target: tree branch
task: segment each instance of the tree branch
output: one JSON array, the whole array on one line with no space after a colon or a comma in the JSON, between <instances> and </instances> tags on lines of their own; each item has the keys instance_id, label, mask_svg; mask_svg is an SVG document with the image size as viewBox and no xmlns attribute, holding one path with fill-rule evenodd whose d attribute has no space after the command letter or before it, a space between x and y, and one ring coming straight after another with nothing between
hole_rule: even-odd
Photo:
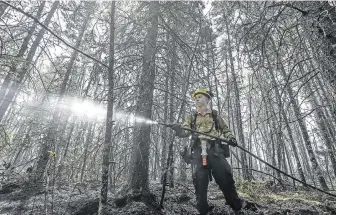
<instances>
[{"instance_id":1,"label":"tree branch","mask_svg":"<svg viewBox=\"0 0 337 215\"><path fill-rule=\"evenodd\" d=\"M275 4L267 7L270 8L280 6L285 6L296 10L302 13L303 16L305 16L309 14L309 11L305 11L299 8L294 6L294 5L290 3L285 3L287 4L283 3L277 3L279 4Z\"/></svg>"},{"instance_id":2,"label":"tree branch","mask_svg":"<svg viewBox=\"0 0 337 215\"><path fill-rule=\"evenodd\" d=\"M65 44L65 45L91 59L102 65L107 68L109 66L91 56L76 48L64 40L64 39L57 35L50 29L42 23L35 17L27 13L21 9L14 6L4 1L0 1L2 3L7 5L21 13L27 16L32 19L42 27L45 29L59 40Z\"/></svg>"}]
</instances>

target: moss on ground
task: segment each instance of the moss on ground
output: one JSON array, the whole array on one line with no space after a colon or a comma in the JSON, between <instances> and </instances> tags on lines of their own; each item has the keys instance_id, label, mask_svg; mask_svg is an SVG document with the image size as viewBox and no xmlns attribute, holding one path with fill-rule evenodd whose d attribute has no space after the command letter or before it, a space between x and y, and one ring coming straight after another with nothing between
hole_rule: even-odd
<instances>
[{"instance_id":1,"label":"moss on ground","mask_svg":"<svg viewBox=\"0 0 337 215\"><path fill-rule=\"evenodd\" d=\"M290 211L290 214L303 214L302 212L307 210L307 213L310 214L311 212L315 214L335 214L336 208L335 206L336 202L335 198L311 189L310 190L300 189L295 190L293 189L289 190L285 190L281 187L270 189L268 183L264 182L259 182L255 181L251 182L245 181L237 181L237 187L239 195L246 200L253 202L259 205L266 206L270 208L275 208L279 207ZM297 211L296 213L293 211Z\"/></svg>"}]
</instances>

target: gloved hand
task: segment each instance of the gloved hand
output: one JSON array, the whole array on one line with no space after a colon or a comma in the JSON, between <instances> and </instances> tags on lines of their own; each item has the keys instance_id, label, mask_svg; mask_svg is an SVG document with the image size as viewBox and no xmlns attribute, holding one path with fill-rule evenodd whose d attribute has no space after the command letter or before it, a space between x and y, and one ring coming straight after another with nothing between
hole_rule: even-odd
<instances>
[{"instance_id":1,"label":"gloved hand","mask_svg":"<svg viewBox=\"0 0 337 215\"><path fill-rule=\"evenodd\" d=\"M229 145L236 147L238 145L236 140L235 137L231 136L230 138L229 136Z\"/></svg>"},{"instance_id":2,"label":"gloved hand","mask_svg":"<svg viewBox=\"0 0 337 215\"><path fill-rule=\"evenodd\" d=\"M191 137L192 141L197 141L199 139L199 135L197 134L192 134Z\"/></svg>"},{"instance_id":3,"label":"gloved hand","mask_svg":"<svg viewBox=\"0 0 337 215\"><path fill-rule=\"evenodd\" d=\"M169 127L176 132L176 135L178 135L182 133L183 129L181 125L179 124L171 124L173 125Z\"/></svg>"}]
</instances>

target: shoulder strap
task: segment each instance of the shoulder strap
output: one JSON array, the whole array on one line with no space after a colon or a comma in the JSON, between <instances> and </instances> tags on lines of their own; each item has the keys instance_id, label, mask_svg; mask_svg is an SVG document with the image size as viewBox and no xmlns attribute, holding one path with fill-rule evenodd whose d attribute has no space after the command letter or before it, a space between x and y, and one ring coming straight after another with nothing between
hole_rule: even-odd
<instances>
[{"instance_id":1,"label":"shoulder strap","mask_svg":"<svg viewBox=\"0 0 337 215\"><path fill-rule=\"evenodd\" d=\"M197 112L194 112L192 116L191 114L191 129L195 130L196 128L196 124Z\"/></svg>"},{"instance_id":2,"label":"shoulder strap","mask_svg":"<svg viewBox=\"0 0 337 215\"><path fill-rule=\"evenodd\" d=\"M216 110L212 110L212 116L216 131L217 129L217 132L220 128L218 117L218 114ZM196 122L197 114L195 111L193 115L192 114L191 123L191 129L195 130L196 128Z\"/></svg>"},{"instance_id":3,"label":"shoulder strap","mask_svg":"<svg viewBox=\"0 0 337 215\"><path fill-rule=\"evenodd\" d=\"M220 128L218 117L218 112L216 110L212 110L213 123L214 121L216 131L218 131Z\"/></svg>"}]
</instances>

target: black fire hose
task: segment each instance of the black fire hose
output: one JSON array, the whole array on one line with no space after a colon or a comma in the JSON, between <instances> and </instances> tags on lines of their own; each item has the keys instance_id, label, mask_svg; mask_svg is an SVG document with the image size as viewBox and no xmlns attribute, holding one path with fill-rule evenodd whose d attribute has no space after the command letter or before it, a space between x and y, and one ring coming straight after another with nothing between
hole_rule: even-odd
<instances>
[{"instance_id":1,"label":"black fire hose","mask_svg":"<svg viewBox=\"0 0 337 215\"><path fill-rule=\"evenodd\" d=\"M244 148L238 145L235 146L247 153L260 161L273 169L294 180L306 186L319 191L328 195L336 198L336 195L328 192L316 187L306 183L284 172L276 167L272 165L255 155ZM182 127L182 129L192 132L200 134L211 137L217 139L218 139L222 142L226 142L226 143L230 144L229 140L226 138L221 138L216 136L201 132L191 129ZM163 125L167 127L171 127L174 125L170 124L159 123L157 124Z\"/></svg>"}]
</instances>

